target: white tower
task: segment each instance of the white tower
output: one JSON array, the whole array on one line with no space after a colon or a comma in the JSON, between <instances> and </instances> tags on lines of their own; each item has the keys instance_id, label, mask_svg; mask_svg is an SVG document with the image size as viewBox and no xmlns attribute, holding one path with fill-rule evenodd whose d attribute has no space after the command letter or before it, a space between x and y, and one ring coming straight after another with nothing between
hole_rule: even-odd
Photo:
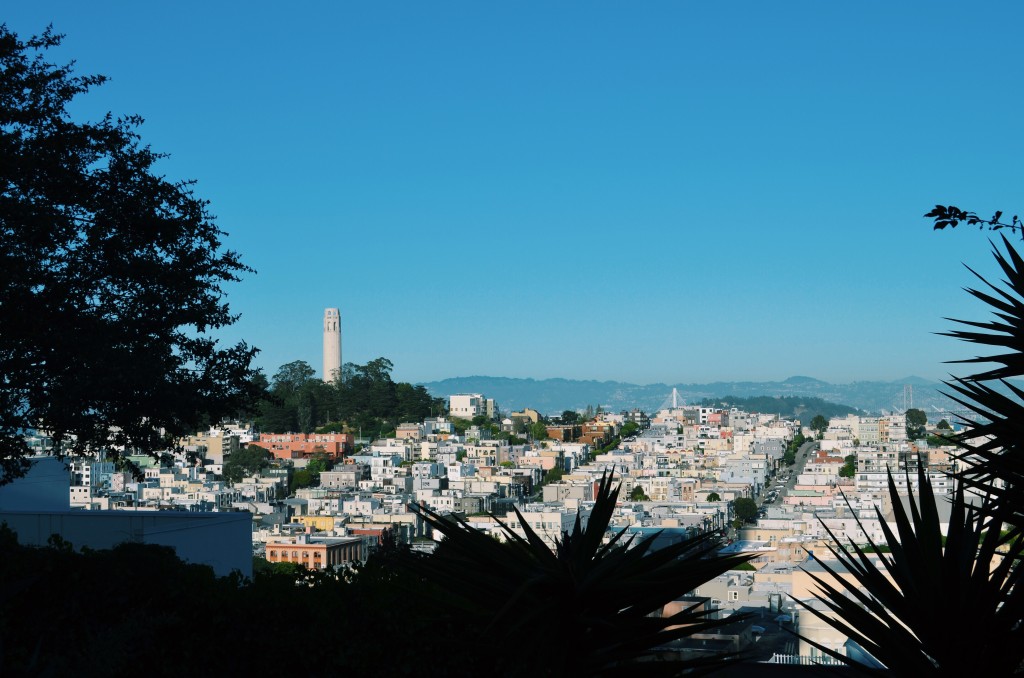
<instances>
[{"instance_id":1,"label":"white tower","mask_svg":"<svg viewBox=\"0 0 1024 678\"><path fill-rule=\"evenodd\" d=\"M324 314L323 339L323 382L330 383L341 378L341 359L342 353L340 319L340 312L338 308L326 308Z\"/></svg>"}]
</instances>

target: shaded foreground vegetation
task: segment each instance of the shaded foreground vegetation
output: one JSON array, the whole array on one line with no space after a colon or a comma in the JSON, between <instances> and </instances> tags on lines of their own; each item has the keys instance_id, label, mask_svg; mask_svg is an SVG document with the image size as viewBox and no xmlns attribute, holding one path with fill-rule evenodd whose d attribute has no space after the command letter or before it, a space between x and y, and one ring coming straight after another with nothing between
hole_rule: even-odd
<instances>
[{"instance_id":1,"label":"shaded foreground vegetation","mask_svg":"<svg viewBox=\"0 0 1024 678\"><path fill-rule=\"evenodd\" d=\"M1024 464L1021 456L1024 433L1024 392L1005 380L1024 376L1024 259L1004 235L992 251L1004 278L998 285L975 273L982 285L967 292L987 305L995 317L991 321L953 320L960 328L944 334L997 352L956 362L990 367L965 377L954 377L946 385L952 398L970 413L960 421L964 430L948 438L959 446L948 533L943 535L933 493L922 467L918 469L918 490L910 492L910 512L902 510L891 474L888 482L895 515L895 533L881 520L888 549L870 541L866 548L838 542L830 551L855 580L834 584L817 577L819 599L829 612L806 609L849 635L897 675L1009 675L1024 672L1024 589L1020 588L1024 565ZM1015 215L1010 222L1000 222L1001 212L986 220L954 207L940 205L924 216L934 219L936 230L963 224L1024 233L1024 226ZM819 644L820 651L863 670L871 670Z\"/></svg>"},{"instance_id":2,"label":"shaded foreground vegetation","mask_svg":"<svg viewBox=\"0 0 1024 678\"><path fill-rule=\"evenodd\" d=\"M654 551L654 535L634 540L620 531L607 543L603 539L619 493L605 477L589 521L562 535L553 553L527 525L525 539L506 529L507 542L498 542L455 519L419 509L428 522L447 536L432 556L419 555L387 538L364 566L336 574L308 571L296 565L259 563L252 580L214 577L209 567L181 563L170 549L128 543L109 551L78 551L57 540L47 549L21 547L6 526L0 528L0 671L5 675L126 674L144 663L148 674L171 675L201 667L204 673L316 675L347 673L447 676L675 675L684 668L719 668L728 657L703 654L695 659L665 661L650 649L739 619L713 620L702 605L687 602L679 612L662 619L661 608L711 578L747 560L747 556L713 556L714 540L709 533Z\"/></svg>"},{"instance_id":3,"label":"shaded foreground vegetation","mask_svg":"<svg viewBox=\"0 0 1024 678\"><path fill-rule=\"evenodd\" d=\"M409 593L423 587L399 561L416 558L409 553L385 549L363 567L340 578L300 570L290 566L258 569L250 582L236 577L216 578L209 567L182 563L169 548L128 543L109 551L78 552L63 543L44 549L20 546L6 529L0 537L0 675L182 675L197 671L202 675L405 675L465 675L474 673L487 640L480 632L451 615L436 612L425 597Z\"/></svg>"}]
</instances>

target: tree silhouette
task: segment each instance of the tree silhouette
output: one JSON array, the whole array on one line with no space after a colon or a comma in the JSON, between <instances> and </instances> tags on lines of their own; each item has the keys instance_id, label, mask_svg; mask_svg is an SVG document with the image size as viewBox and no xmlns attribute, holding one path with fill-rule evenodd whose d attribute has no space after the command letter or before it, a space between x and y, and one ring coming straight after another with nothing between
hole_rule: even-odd
<instances>
[{"instance_id":1,"label":"tree silhouette","mask_svg":"<svg viewBox=\"0 0 1024 678\"><path fill-rule=\"evenodd\" d=\"M75 123L68 110L74 99L106 81L103 76L73 76L72 65L58 66L44 60L46 51L60 45L62 37L50 31L23 41L3 24L0 33L0 299L0 485L26 470L24 432L39 427L51 434L57 454L90 454L101 448L115 458L124 448L154 454L212 420L250 408L258 390L250 363L257 350L242 343L224 349L211 334L235 321L224 300L224 285L250 270L235 253L222 249L223 232L215 224L206 202L193 194L193 182L169 182L154 170L162 155L143 145L137 131L142 118L106 116L97 122Z\"/></svg>"}]
</instances>

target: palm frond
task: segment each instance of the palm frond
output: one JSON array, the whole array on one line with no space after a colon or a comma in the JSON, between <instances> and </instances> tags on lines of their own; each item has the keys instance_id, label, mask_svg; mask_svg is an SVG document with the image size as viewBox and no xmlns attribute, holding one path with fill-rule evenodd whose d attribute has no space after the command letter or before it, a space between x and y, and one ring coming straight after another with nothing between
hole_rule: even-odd
<instances>
[{"instance_id":1,"label":"palm frond","mask_svg":"<svg viewBox=\"0 0 1024 678\"><path fill-rule=\"evenodd\" d=\"M711 611L693 605L665 619L659 613L665 605L720 574L750 559L749 555L721 556L712 554L717 544L711 534L702 533L663 548L653 547L658 534L637 538L618 531L605 540L620 488L612 474L604 474L586 525L578 516L571 531L563 533L552 551L517 510L522 536L495 516L507 540L500 542L470 527L463 519L448 519L423 506L409 506L446 537L434 555L417 563L418 572L444 592L443 605L456 613L469 615L484 629L500 630L505 641L515 646L514 638L561 638L559 645L541 650L533 659L544 663L553 674L595 675L608 672L633 673L640 666L646 673L656 669L632 662L655 647L741 619L737 614L726 620L712 618ZM656 670L700 669L719 665L715 661L673 662Z\"/></svg>"},{"instance_id":2,"label":"palm frond","mask_svg":"<svg viewBox=\"0 0 1024 678\"><path fill-rule=\"evenodd\" d=\"M894 533L876 508L891 554L885 554L869 537L867 549L840 543L830 549L838 565L819 563L828 577L809 573L818 587L816 596L827 612L798 600L804 609L849 636L897 675L943 672L952 675L1007 675L1018 669L1024 659L1024 607L1017 583L1024 544L1019 537L1007 542L1001 538L1002 516L991 516L986 522L973 507L966 503L963 483L958 483L952 501L948 532L943 538L936 500L923 465L918 464L918 493L909 488L909 512L899 503L895 483L889 473L889 492L893 499ZM836 652L812 643L824 652L851 664L855 663ZM852 584L842 577L844 571L853 579Z\"/></svg>"},{"instance_id":3,"label":"palm frond","mask_svg":"<svg viewBox=\"0 0 1024 678\"><path fill-rule=\"evenodd\" d=\"M995 294L969 288L965 291L994 308L996 316L1003 322L982 322L948 319L965 326L987 331L982 332L962 330L955 330L939 334L986 346L1002 347L1008 350L1004 353L954 361L958 363L995 363L1003 365L965 378L972 381L987 381L1024 375L1024 260L1006 238L1002 235L1002 242L1005 253L993 244L993 255L1006 277L1003 282L1006 288L998 287L969 267L967 268Z\"/></svg>"},{"instance_id":4,"label":"palm frond","mask_svg":"<svg viewBox=\"0 0 1024 678\"><path fill-rule=\"evenodd\" d=\"M959 378L945 383L953 391L945 395L974 413L974 419L961 419L965 429L951 438L963 450L956 455L960 467L958 474L967 489L985 497L986 501L980 509L987 515L1007 511L1003 520L1016 527L1024 526L1024 426L1024 391L1009 382L1002 382L1005 392L998 391L986 384Z\"/></svg>"}]
</instances>

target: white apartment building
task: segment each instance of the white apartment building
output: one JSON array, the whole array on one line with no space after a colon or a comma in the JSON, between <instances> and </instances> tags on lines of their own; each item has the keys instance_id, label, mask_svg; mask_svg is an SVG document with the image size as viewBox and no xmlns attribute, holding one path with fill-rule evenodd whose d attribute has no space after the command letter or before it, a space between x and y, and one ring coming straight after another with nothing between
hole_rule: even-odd
<instances>
[{"instance_id":1,"label":"white apartment building","mask_svg":"<svg viewBox=\"0 0 1024 678\"><path fill-rule=\"evenodd\" d=\"M496 409L494 400L486 398L481 394L457 394L449 396L449 412L450 416L466 419L470 420L477 416L484 415L490 418L494 418Z\"/></svg>"}]
</instances>

